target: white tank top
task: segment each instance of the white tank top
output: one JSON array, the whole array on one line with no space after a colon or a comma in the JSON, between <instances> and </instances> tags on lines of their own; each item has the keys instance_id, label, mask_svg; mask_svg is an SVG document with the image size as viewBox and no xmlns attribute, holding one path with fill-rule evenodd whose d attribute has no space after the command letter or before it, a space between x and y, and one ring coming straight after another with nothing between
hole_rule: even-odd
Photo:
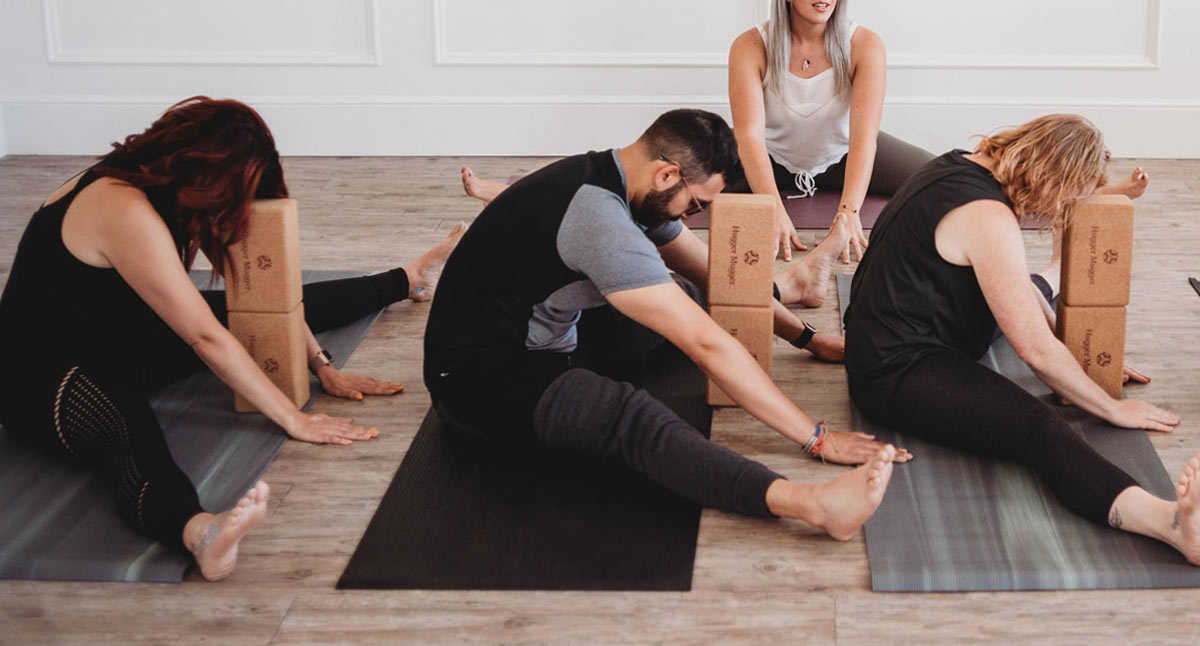
<instances>
[{"instance_id":1,"label":"white tank top","mask_svg":"<svg viewBox=\"0 0 1200 646\"><path fill-rule=\"evenodd\" d=\"M763 85L765 121L765 141L768 152L790 172L817 175L839 161L848 153L850 96L838 96L833 68L808 79L803 79L785 70L787 77L783 85L782 95L770 89L765 77ZM852 22L848 31L846 49L850 51L850 40L858 24ZM767 39L765 22L757 27L765 43Z\"/></svg>"}]
</instances>

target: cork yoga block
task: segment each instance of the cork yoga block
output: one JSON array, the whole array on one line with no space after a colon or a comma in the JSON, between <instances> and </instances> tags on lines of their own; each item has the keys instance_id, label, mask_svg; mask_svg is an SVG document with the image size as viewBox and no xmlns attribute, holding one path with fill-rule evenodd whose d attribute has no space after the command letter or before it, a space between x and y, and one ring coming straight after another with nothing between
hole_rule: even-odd
<instances>
[{"instance_id":1,"label":"cork yoga block","mask_svg":"<svg viewBox=\"0 0 1200 646\"><path fill-rule=\"evenodd\" d=\"M744 346L757 361L767 375L771 374L774 313L772 307L751 307L711 305L710 314L714 321ZM709 379L707 385L707 403L712 406L737 406L736 402Z\"/></svg>"},{"instance_id":2,"label":"cork yoga block","mask_svg":"<svg viewBox=\"0 0 1200 646\"><path fill-rule=\"evenodd\" d=\"M263 312L288 313L295 309L302 299L301 265L299 250L299 231L297 202L293 199L255 200L252 209L248 232L244 239L229 246L231 261L225 272L227 308L231 312Z\"/></svg>"},{"instance_id":3,"label":"cork yoga block","mask_svg":"<svg viewBox=\"0 0 1200 646\"><path fill-rule=\"evenodd\" d=\"M773 275L775 240L774 213L776 198L765 195L720 194L710 206L708 297L710 305L771 307L773 298Z\"/></svg>"}]
</instances>

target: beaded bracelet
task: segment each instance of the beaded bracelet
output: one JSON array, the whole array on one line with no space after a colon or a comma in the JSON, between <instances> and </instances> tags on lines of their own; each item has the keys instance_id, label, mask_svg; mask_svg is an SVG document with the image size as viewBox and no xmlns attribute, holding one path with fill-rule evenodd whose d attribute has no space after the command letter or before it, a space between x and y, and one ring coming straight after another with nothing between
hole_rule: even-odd
<instances>
[{"instance_id":1,"label":"beaded bracelet","mask_svg":"<svg viewBox=\"0 0 1200 646\"><path fill-rule=\"evenodd\" d=\"M805 452L814 457L818 456L821 449L824 443L824 434L825 430L823 421L817 423L813 434L804 447Z\"/></svg>"}]
</instances>

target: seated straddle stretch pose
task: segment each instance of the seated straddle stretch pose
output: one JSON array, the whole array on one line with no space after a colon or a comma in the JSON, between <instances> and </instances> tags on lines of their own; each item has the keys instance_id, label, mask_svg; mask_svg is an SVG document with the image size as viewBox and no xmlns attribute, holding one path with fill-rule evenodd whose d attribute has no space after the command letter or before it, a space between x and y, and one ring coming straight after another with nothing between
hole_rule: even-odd
<instances>
[{"instance_id":1,"label":"seated straddle stretch pose","mask_svg":"<svg viewBox=\"0 0 1200 646\"><path fill-rule=\"evenodd\" d=\"M731 46L729 58L729 96L740 155L751 191L776 196L776 228L786 258L790 259L792 247L804 249L779 196L779 189L841 189L838 213L846 213L849 236L840 247L820 248L805 258L805 263L823 267L822 276L827 276L831 258L841 251L844 263L850 261L852 248L860 258L867 244L858 213L868 191L890 195L933 154L879 131L886 86L886 53L879 35L849 20L848 0L798 1L773 0L770 20L741 34ZM791 294L790 281L783 281L784 302L810 301L812 294Z\"/></svg>"},{"instance_id":2,"label":"seated straddle stretch pose","mask_svg":"<svg viewBox=\"0 0 1200 646\"><path fill-rule=\"evenodd\" d=\"M697 286L707 284L707 247L679 221L682 216L700 211L739 170L731 131L719 116L697 110L674 110L663 115L631 146L569 157L537 171L502 192L482 212L446 264L426 328L424 376L437 412L454 435L466 440L518 446L529 442L618 460L682 496L703 505L758 516L774 515L804 519L839 539L849 538L877 507L891 474L891 463L909 456L859 433L824 431L782 394L743 347L720 328L668 273L670 267ZM643 358L649 336L667 339L688 355L749 413L799 445L819 444L814 453L832 461L864 465L832 481L818 484L791 483L764 467L710 441L651 395L613 378ZM631 320L628 325L592 326L593 316L617 318L608 305ZM777 317L792 316L777 303Z\"/></svg>"},{"instance_id":3,"label":"seated straddle stretch pose","mask_svg":"<svg viewBox=\"0 0 1200 646\"><path fill-rule=\"evenodd\" d=\"M1054 336L1029 280L1020 221L1038 217L1060 229L1076 200L1095 192L1129 192L1128 184L1103 186L1108 155L1101 134L1089 121L1074 115L1051 115L983 139L973 154L957 149L928 163L897 192L880 218L854 280L846 317L847 361L851 397L867 416L898 430L958 448L1030 466L1065 506L1088 519L1165 541L1200 565L1200 461L1193 456L1177 484L1178 503L1156 498L1102 456L1048 406L1006 378L976 363L990 345L997 325L1035 374L1063 397L1117 426L1168 432L1180 422L1178 416L1142 401L1113 399L1086 376L1069 351Z\"/></svg>"},{"instance_id":4,"label":"seated straddle stretch pose","mask_svg":"<svg viewBox=\"0 0 1200 646\"><path fill-rule=\"evenodd\" d=\"M274 139L258 114L243 103L195 97L174 106L142 133L128 137L94 165L56 191L33 216L20 242L0 303L0 334L17 369L0 375L0 423L16 439L98 468L106 477L121 513L138 531L169 545L190 550L206 579L226 577L235 567L238 540L265 514L268 486L260 481L232 509L215 515L202 510L193 484L174 462L146 396L149 391L208 368L296 439L318 443L348 444L377 436L378 430L351 424L352 420L300 412L268 379L229 331L223 292L196 290L186 271L199 251L219 270L228 262L226 247L245 235L252 199L288 196ZM335 328L409 296L410 289L432 288L437 271L462 232L458 232L410 265L373 276L306 285L303 294L307 324L315 332ZM336 371L310 332L307 344L311 364L327 393L350 398L399 393L400 385ZM428 299L433 289L424 289L417 298Z\"/></svg>"}]
</instances>

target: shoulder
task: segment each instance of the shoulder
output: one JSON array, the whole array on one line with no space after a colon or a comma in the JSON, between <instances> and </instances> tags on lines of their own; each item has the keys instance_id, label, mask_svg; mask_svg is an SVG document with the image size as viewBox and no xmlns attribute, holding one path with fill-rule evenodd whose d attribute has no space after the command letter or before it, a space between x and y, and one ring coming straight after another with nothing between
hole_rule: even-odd
<instances>
[{"instance_id":1,"label":"shoulder","mask_svg":"<svg viewBox=\"0 0 1200 646\"><path fill-rule=\"evenodd\" d=\"M759 62L766 63L766 45L758 28L754 27L747 30L735 38L730 48L730 62L733 65Z\"/></svg>"},{"instance_id":2,"label":"shoulder","mask_svg":"<svg viewBox=\"0 0 1200 646\"><path fill-rule=\"evenodd\" d=\"M160 231L169 233L165 222L143 191L123 181L110 177L100 177L82 191L72 205L80 212L86 212L87 228L100 233L119 233L123 235L111 239L120 240L126 233Z\"/></svg>"},{"instance_id":3,"label":"shoulder","mask_svg":"<svg viewBox=\"0 0 1200 646\"><path fill-rule=\"evenodd\" d=\"M885 61L886 52L883 41L879 34L859 24L851 36L851 56L855 63L864 62Z\"/></svg>"}]
</instances>

